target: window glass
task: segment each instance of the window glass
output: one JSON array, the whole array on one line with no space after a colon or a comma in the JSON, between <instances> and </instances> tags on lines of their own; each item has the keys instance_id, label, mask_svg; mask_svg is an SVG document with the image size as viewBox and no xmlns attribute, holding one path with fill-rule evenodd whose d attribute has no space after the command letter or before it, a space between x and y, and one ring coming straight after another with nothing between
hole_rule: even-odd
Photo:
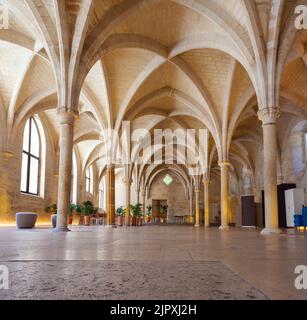
<instances>
[{"instance_id":1,"label":"window glass","mask_svg":"<svg viewBox=\"0 0 307 320\"><path fill-rule=\"evenodd\" d=\"M22 165L21 182L21 190L22 192L26 192L27 190L27 181L28 163L28 159L27 155L23 153L22 158Z\"/></svg>"},{"instance_id":2,"label":"window glass","mask_svg":"<svg viewBox=\"0 0 307 320\"><path fill-rule=\"evenodd\" d=\"M34 194L38 194L38 179L39 165L39 161L36 159L31 157L30 164L30 170L29 189L29 193Z\"/></svg>"},{"instance_id":3,"label":"window glass","mask_svg":"<svg viewBox=\"0 0 307 320\"><path fill-rule=\"evenodd\" d=\"M31 154L37 157L39 157L40 147L39 135L37 127L34 121L32 119L31 130Z\"/></svg>"},{"instance_id":4,"label":"window glass","mask_svg":"<svg viewBox=\"0 0 307 320\"><path fill-rule=\"evenodd\" d=\"M35 195L39 195L39 181L40 159L40 154L41 146L39 133L37 124L35 120L31 117L27 122L25 126L23 138L22 166L21 167L21 183L20 188L21 192Z\"/></svg>"},{"instance_id":5,"label":"window glass","mask_svg":"<svg viewBox=\"0 0 307 320\"><path fill-rule=\"evenodd\" d=\"M25 151L29 151L29 143L30 127L30 121L27 121L24 131L23 142L23 150Z\"/></svg>"}]
</instances>

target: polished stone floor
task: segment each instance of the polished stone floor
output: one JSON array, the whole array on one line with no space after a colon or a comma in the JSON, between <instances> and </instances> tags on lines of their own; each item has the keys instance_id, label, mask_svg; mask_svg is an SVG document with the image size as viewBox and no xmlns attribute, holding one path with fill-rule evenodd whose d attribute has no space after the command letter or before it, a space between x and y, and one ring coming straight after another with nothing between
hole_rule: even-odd
<instances>
[{"instance_id":1,"label":"polished stone floor","mask_svg":"<svg viewBox=\"0 0 307 320\"><path fill-rule=\"evenodd\" d=\"M138 228L73 227L70 233L53 233L47 228L20 231L13 228L0 228L0 265L7 265L10 273L10 290L0 290L0 299L307 299L307 290L296 290L294 286L295 275L294 270L297 265L307 265L307 233L290 232L275 236L261 236L258 231L254 231L235 228L229 231L221 232L214 228L206 230L189 226L147 226Z\"/></svg>"}]
</instances>

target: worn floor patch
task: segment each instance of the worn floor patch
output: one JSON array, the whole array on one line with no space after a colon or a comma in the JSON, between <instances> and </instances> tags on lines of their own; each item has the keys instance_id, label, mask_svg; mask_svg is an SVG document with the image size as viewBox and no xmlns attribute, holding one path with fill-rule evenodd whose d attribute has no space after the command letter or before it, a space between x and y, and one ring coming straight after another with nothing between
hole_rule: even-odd
<instances>
[{"instance_id":1,"label":"worn floor patch","mask_svg":"<svg viewBox=\"0 0 307 320\"><path fill-rule=\"evenodd\" d=\"M28 299L32 300L41 299L45 300L54 299L90 300L95 299L120 300L162 300L166 299L185 300L236 299L267 299L263 293L256 289L220 262L204 262L134 261L30 261L26 262L13 262L1 263L7 265L9 269L10 290L0 290L0 299Z\"/></svg>"}]
</instances>

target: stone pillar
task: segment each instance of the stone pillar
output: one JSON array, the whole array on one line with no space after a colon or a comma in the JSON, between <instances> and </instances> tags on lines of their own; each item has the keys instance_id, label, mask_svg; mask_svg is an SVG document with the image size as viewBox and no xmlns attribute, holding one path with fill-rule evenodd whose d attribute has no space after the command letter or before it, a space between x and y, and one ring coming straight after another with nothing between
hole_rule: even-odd
<instances>
[{"instance_id":1,"label":"stone pillar","mask_svg":"<svg viewBox=\"0 0 307 320\"><path fill-rule=\"evenodd\" d=\"M10 151L6 150L2 152L2 159L0 159L0 207L1 223L8 224L15 223L15 218L12 211L12 179L10 178L10 174L12 171L11 165L12 163L12 157L15 155ZM0 156L1 158L1 153Z\"/></svg>"},{"instance_id":2,"label":"stone pillar","mask_svg":"<svg viewBox=\"0 0 307 320\"><path fill-rule=\"evenodd\" d=\"M143 207L143 214L145 217L146 211L146 189L143 189L142 193Z\"/></svg>"},{"instance_id":3,"label":"stone pillar","mask_svg":"<svg viewBox=\"0 0 307 320\"><path fill-rule=\"evenodd\" d=\"M200 216L199 199L200 191L199 189L195 189L195 227L199 227L200 225Z\"/></svg>"},{"instance_id":4,"label":"stone pillar","mask_svg":"<svg viewBox=\"0 0 307 320\"><path fill-rule=\"evenodd\" d=\"M258 118L262 121L263 127L263 150L264 158L263 167L264 182L265 204L265 229L260 233L265 234L280 233L278 217L277 183L277 130L276 126L277 120L280 114L279 108L266 108L258 112Z\"/></svg>"},{"instance_id":5,"label":"stone pillar","mask_svg":"<svg viewBox=\"0 0 307 320\"><path fill-rule=\"evenodd\" d=\"M125 185L126 195L126 207L125 220L125 224L126 226L130 226L130 215L131 197L131 190L132 180L129 178L124 178L123 181Z\"/></svg>"},{"instance_id":6,"label":"stone pillar","mask_svg":"<svg viewBox=\"0 0 307 320\"><path fill-rule=\"evenodd\" d=\"M208 177L204 178L204 225L205 227L209 227L210 225L210 210L209 187L209 185L210 181Z\"/></svg>"},{"instance_id":7,"label":"stone pillar","mask_svg":"<svg viewBox=\"0 0 307 320\"><path fill-rule=\"evenodd\" d=\"M190 197L189 201L190 199L189 203L190 215L192 218L194 214L193 199L193 188L190 192Z\"/></svg>"},{"instance_id":8,"label":"stone pillar","mask_svg":"<svg viewBox=\"0 0 307 320\"><path fill-rule=\"evenodd\" d=\"M68 221L69 209L71 198L71 176L72 168L73 146L73 133L74 123L77 117L77 113L72 111L63 110L59 110L60 122L60 140L59 142L60 150L58 188L57 213L57 226L55 230L57 232L65 231L69 231L68 227Z\"/></svg>"},{"instance_id":9,"label":"stone pillar","mask_svg":"<svg viewBox=\"0 0 307 320\"><path fill-rule=\"evenodd\" d=\"M228 173L230 163L226 161L224 161L219 163L221 170L221 226L218 228L221 230L225 230L229 229L228 220L229 197L229 183L228 178L229 180Z\"/></svg>"},{"instance_id":10,"label":"stone pillar","mask_svg":"<svg viewBox=\"0 0 307 320\"><path fill-rule=\"evenodd\" d=\"M106 177L106 203L107 221L107 225L113 227L115 226L115 169L114 165L111 164L107 166Z\"/></svg>"},{"instance_id":11,"label":"stone pillar","mask_svg":"<svg viewBox=\"0 0 307 320\"><path fill-rule=\"evenodd\" d=\"M140 191L139 187L136 191L137 197L137 203L140 203Z\"/></svg>"}]
</instances>

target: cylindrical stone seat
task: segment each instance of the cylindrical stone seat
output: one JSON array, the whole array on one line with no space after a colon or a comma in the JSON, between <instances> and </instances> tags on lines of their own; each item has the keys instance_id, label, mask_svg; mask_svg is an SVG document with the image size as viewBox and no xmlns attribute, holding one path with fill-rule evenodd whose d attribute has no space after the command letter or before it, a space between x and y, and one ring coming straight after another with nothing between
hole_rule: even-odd
<instances>
[{"instance_id":1,"label":"cylindrical stone seat","mask_svg":"<svg viewBox=\"0 0 307 320\"><path fill-rule=\"evenodd\" d=\"M36 213L26 212L18 212L20 213L16 213L16 224L18 229L30 229L34 228L37 220L37 215Z\"/></svg>"}]
</instances>

